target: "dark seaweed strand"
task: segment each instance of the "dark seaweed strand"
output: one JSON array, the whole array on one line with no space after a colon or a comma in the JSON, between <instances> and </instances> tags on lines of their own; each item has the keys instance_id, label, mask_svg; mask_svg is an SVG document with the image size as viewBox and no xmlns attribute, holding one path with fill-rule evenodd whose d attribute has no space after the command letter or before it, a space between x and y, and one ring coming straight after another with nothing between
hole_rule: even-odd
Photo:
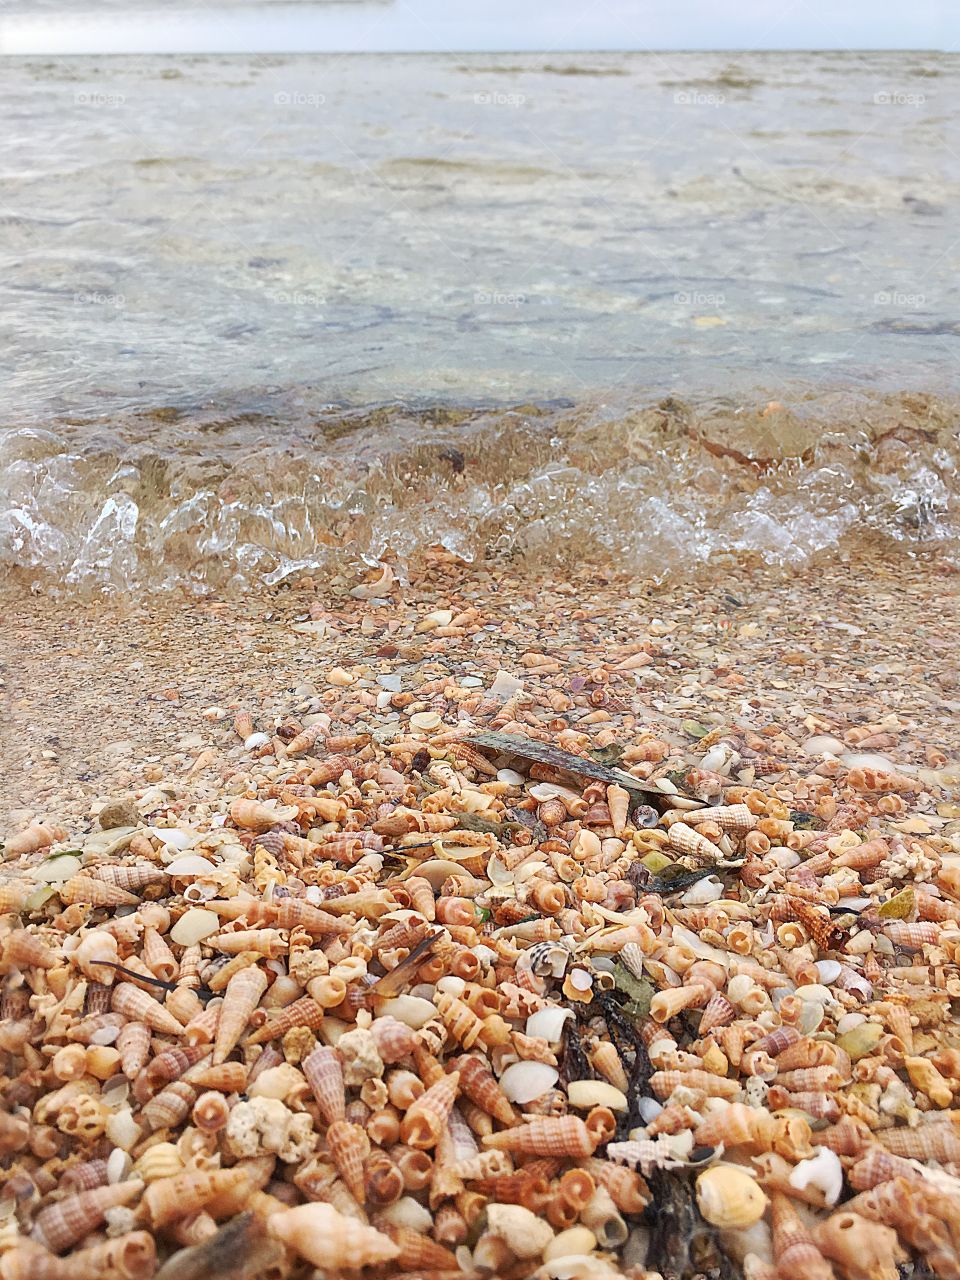
<instances>
[{"instance_id":1,"label":"dark seaweed strand","mask_svg":"<svg viewBox=\"0 0 960 1280\"><path fill-rule=\"evenodd\" d=\"M616 1140L624 1140L632 1129L643 1123L639 1108L641 1098L649 1096L649 1082L653 1069L643 1039L623 1013L613 993L598 994L596 1002L600 1007L612 1041L628 1074L627 1108L618 1118Z\"/></svg>"},{"instance_id":2,"label":"dark seaweed strand","mask_svg":"<svg viewBox=\"0 0 960 1280\"><path fill-rule=\"evenodd\" d=\"M118 963L99 959L96 964L114 968L126 977L136 982L146 983L163 988L166 992L171 992L177 989L177 984L154 977L149 977L143 974L127 969ZM208 988L202 986L194 989L198 997L203 1000L209 1000L216 994Z\"/></svg>"},{"instance_id":3,"label":"dark seaweed strand","mask_svg":"<svg viewBox=\"0 0 960 1280\"><path fill-rule=\"evenodd\" d=\"M575 1010L577 1021L567 1019L564 1026L561 1071L562 1078L566 1084L574 1080L595 1079L596 1076L585 1054L578 1023L584 1016L579 1006Z\"/></svg>"}]
</instances>

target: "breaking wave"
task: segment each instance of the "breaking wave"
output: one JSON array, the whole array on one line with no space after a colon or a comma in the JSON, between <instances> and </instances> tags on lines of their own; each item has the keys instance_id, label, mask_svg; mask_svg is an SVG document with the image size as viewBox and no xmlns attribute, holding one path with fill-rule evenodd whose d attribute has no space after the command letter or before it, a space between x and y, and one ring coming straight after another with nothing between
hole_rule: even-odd
<instances>
[{"instance_id":1,"label":"breaking wave","mask_svg":"<svg viewBox=\"0 0 960 1280\"><path fill-rule=\"evenodd\" d=\"M466 561L507 562L535 569L576 562L611 563L644 577L667 577L701 565L719 552L752 553L788 567L856 536L871 534L911 547L940 542L947 557L956 557L960 524L960 415L954 405L930 395L857 396L835 393L781 405L760 399L750 408L721 400L696 404L671 399L641 407L557 404L493 407L386 405L362 409L304 407L303 400L230 413L166 408L127 417L11 429L0 439L0 560L17 579L43 590L114 592L185 587L199 592L273 583L302 570L349 573L386 559L402 570L437 544Z\"/></svg>"}]
</instances>

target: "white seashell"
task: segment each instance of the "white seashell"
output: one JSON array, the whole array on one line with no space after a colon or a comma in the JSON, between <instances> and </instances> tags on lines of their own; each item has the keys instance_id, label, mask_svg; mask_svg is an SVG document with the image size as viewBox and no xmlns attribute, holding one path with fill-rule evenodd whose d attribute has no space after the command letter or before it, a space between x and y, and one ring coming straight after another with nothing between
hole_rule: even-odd
<instances>
[{"instance_id":1,"label":"white seashell","mask_svg":"<svg viewBox=\"0 0 960 1280\"><path fill-rule=\"evenodd\" d=\"M463 875L463 867L449 859L430 859L417 865L416 876L427 880L435 891L439 889L447 878L452 875Z\"/></svg>"},{"instance_id":2,"label":"white seashell","mask_svg":"<svg viewBox=\"0 0 960 1280\"><path fill-rule=\"evenodd\" d=\"M655 780L653 784L658 790L665 794L671 795L675 795L679 794L678 787L668 778L663 777Z\"/></svg>"},{"instance_id":3,"label":"white seashell","mask_svg":"<svg viewBox=\"0 0 960 1280\"><path fill-rule=\"evenodd\" d=\"M716 876L708 876L694 883L681 895L681 902L687 906L707 904L723 897L725 891L722 883Z\"/></svg>"},{"instance_id":4,"label":"white seashell","mask_svg":"<svg viewBox=\"0 0 960 1280\"><path fill-rule=\"evenodd\" d=\"M585 992L589 991L593 984L593 977L588 971L578 968L573 968L570 973L568 980L571 986L578 991Z\"/></svg>"},{"instance_id":5,"label":"white seashell","mask_svg":"<svg viewBox=\"0 0 960 1280\"><path fill-rule=\"evenodd\" d=\"M181 851L188 849L196 842L199 834L186 831L179 828L147 828L150 834L161 841L165 846Z\"/></svg>"},{"instance_id":6,"label":"white seashell","mask_svg":"<svg viewBox=\"0 0 960 1280\"><path fill-rule=\"evenodd\" d=\"M404 1196L393 1204L380 1209L378 1217L395 1226L406 1227L421 1234L425 1234L433 1227L433 1216L426 1208L410 1196Z\"/></svg>"},{"instance_id":7,"label":"white seashell","mask_svg":"<svg viewBox=\"0 0 960 1280\"><path fill-rule=\"evenodd\" d=\"M586 1080L578 1080L569 1082L567 1090L569 1105L579 1109L589 1109L595 1106L609 1107L612 1111L626 1111L628 1103L627 1097L616 1087L604 1081Z\"/></svg>"},{"instance_id":8,"label":"white seashell","mask_svg":"<svg viewBox=\"0 0 960 1280\"><path fill-rule=\"evenodd\" d=\"M840 1018L837 1023L836 1028L836 1033L838 1037L853 1029L863 1022L867 1021L866 1015L855 1011L851 1011Z\"/></svg>"},{"instance_id":9,"label":"white seashell","mask_svg":"<svg viewBox=\"0 0 960 1280\"><path fill-rule=\"evenodd\" d=\"M703 757L701 763L701 768L706 771L725 775L729 773L732 766L741 759L729 744L721 742L709 749Z\"/></svg>"},{"instance_id":10,"label":"white seashell","mask_svg":"<svg viewBox=\"0 0 960 1280\"><path fill-rule=\"evenodd\" d=\"M833 1000L834 998L828 988L819 984L806 984L796 988L795 995L803 1001L811 1000L821 1003L825 1003Z\"/></svg>"},{"instance_id":11,"label":"white seashell","mask_svg":"<svg viewBox=\"0 0 960 1280\"><path fill-rule=\"evenodd\" d=\"M547 1064L526 1060L513 1063L502 1074L499 1082L502 1090L510 1101L523 1105L540 1097L555 1085L559 1077L558 1069Z\"/></svg>"},{"instance_id":12,"label":"white seashell","mask_svg":"<svg viewBox=\"0 0 960 1280\"><path fill-rule=\"evenodd\" d=\"M30 874L34 879L47 883L58 883L69 879L78 874L82 868L80 859L71 855L65 855L49 859L36 868L31 869Z\"/></svg>"},{"instance_id":13,"label":"white seashell","mask_svg":"<svg viewBox=\"0 0 960 1280\"><path fill-rule=\"evenodd\" d=\"M585 1277L617 1276L622 1273L602 1257L592 1254L580 1254L555 1257L543 1264L534 1274L535 1280L581 1280Z\"/></svg>"},{"instance_id":14,"label":"white seashell","mask_svg":"<svg viewBox=\"0 0 960 1280\"><path fill-rule=\"evenodd\" d=\"M487 877L495 886L506 887L514 883L515 871L508 868L493 854L487 863Z\"/></svg>"},{"instance_id":15,"label":"white seashell","mask_svg":"<svg viewBox=\"0 0 960 1280\"><path fill-rule=\"evenodd\" d=\"M825 1016L825 1009L823 1004L814 1000L804 1000L802 1004L800 1015L797 1025L802 1035L812 1035L821 1025Z\"/></svg>"},{"instance_id":16,"label":"white seashell","mask_svg":"<svg viewBox=\"0 0 960 1280\"><path fill-rule=\"evenodd\" d=\"M529 787L529 793L531 797L541 803L547 800L559 797L578 801L582 798L578 793L567 787L551 783L541 782Z\"/></svg>"},{"instance_id":17,"label":"white seashell","mask_svg":"<svg viewBox=\"0 0 960 1280\"><path fill-rule=\"evenodd\" d=\"M132 1167L132 1160L128 1153L121 1148L116 1147L109 1156L107 1166L107 1180L109 1185L115 1185L126 1180Z\"/></svg>"},{"instance_id":18,"label":"white seashell","mask_svg":"<svg viewBox=\"0 0 960 1280\"><path fill-rule=\"evenodd\" d=\"M512 769L505 768L498 770L496 776L497 780L503 783L513 786L522 786L525 780L523 775Z\"/></svg>"},{"instance_id":19,"label":"white seashell","mask_svg":"<svg viewBox=\"0 0 960 1280\"><path fill-rule=\"evenodd\" d=\"M207 859L195 854L188 854L175 858L164 868L170 876L203 876L215 871L215 865Z\"/></svg>"},{"instance_id":20,"label":"white seashell","mask_svg":"<svg viewBox=\"0 0 960 1280\"><path fill-rule=\"evenodd\" d=\"M589 1255L596 1247L597 1241L592 1231L582 1226L576 1226L560 1233L550 1243L544 1251L544 1261L552 1261L558 1259Z\"/></svg>"},{"instance_id":21,"label":"white seashell","mask_svg":"<svg viewBox=\"0 0 960 1280\"><path fill-rule=\"evenodd\" d=\"M833 983L840 975L842 968L841 964L835 960L820 960L816 962L816 967L818 971L821 983L828 985Z\"/></svg>"},{"instance_id":22,"label":"white seashell","mask_svg":"<svg viewBox=\"0 0 960 1280\"><path fill-rule=\"evenodd\" d=\"M446 994L449 994L457 998L461 996L465 988L466 984L464 979L455 975L445 975L438 980L436 984L436 990Z\"/></svg>"},{"instance_id":23,"label":"white seashell","mask_svg":"<svg viewBox=\"0 0 960 1280\"><path fill-rule=\"evenodd\" d=\"M525 1031L528 1036L546 1039L551 1045L559 1043L563 1034L563 1027L566 1020L576 1017L573 1010L553 1006L536 1012L527 1019Z\"/></svg>"},{"instance_id":24,"label":"white seashell","mask_svg":"<svg viewBox=\"0 0 960 1280\"><path fill-rule=\"evenodd\" d=\"M409 1026L414 1030L418 1030L437 1015L437 1008L432 1002L409 995L402 995L395 998L385 1000L378 1008L378 1016L389 1015Z\"/></svg>"},{"instance_id":25,"label":"white seashell","mask_svg":"<svg viewBox=\"0 0 960 1280\"><path fill-rule=\"evenodd\" d=\"M844 751L844 743L838 738L828 735L814 735L806 740L801 746L806 755L819 756L828 754L837 755Z\"/></svg>"},{"instance_id":26,"label":"white seashell","mask_svg":"<svg viewBox=\"0 0 960 1280\"><path fill-rule=\"evenodd\" d=\"M113 1044L119 1036L120 1028L113 1026L104 1026L93 1032L90 1038L90 1043L99 1046L108 1046Z\"/></svg>"},{"instance_id":27,"label":"white seashell","mask_svg":"<svg viewBox=\"0 0 960 1280\"><path fill-rule=\"evenodd\" d=\"M191 908L184 913L172 928L170 934L171 940L179 945L187 946L200 942L220 929L220 920L214 912L198 908Z\"/></svg>"},{"instance_id":28,"label":"white seashell","mask_svg":"<svg viewBox=\"0 0 960 1280\"><path fill-rule=\"evenodd\" d=\"M897 772L911 775L915 773L915 767L907 764L896 764L886 756L877 753L845 752L838 757L846 767L852 769L856 768L869 769L884 772Z\"/></svg>"},{"instance_id":29,"label":"white seashell","mask_svg":"<svg viewBox=\"0 0 960 1280\"><path fill-rule=\"evenodd\" d=\"M246 750L254 750L266 745L270 742L270 736L262 732L254 732L245 739L243 745Z\"/></svg>"},{"instance_id":30,"label":"white seashell","mask_svg":"<svg viewBox=\"0 0 960 1280\"><path fill-rule=\"evenodd\" d=\"M107 1119L105 1129L106 1136L115 1146L127 1151L131 1150L143 1135L143 1129L135 1122L130 1107L125 1108L110 1115Z\"/></svg>"},{"instance_id":31,"label":"white seashell","mask_svg":"<svg viewBox=\"0 0 960 1280\"><path fill-rule=\"evenodd\" d=\"M651 1096L644 1096L638 1099L638 1110L640 1117L645 1124L650 1124L663 1109L663 1105L655 1098Z\"/></svg>"},{"instance_id":32,"label":"white seashell","mask_svg":"<svg viewBox=\"0 0 960 1280\"><path fill-rule=\"evenodd\" d=\"M488 691L489 696L500 699L505 701L523 689L523 681L504 670L500 670Z\"/></svg>"},{"instance_id":33,"label":"white seashell","mask_svg":"<svg viewBox=\"0 0 960 1280\"><path fill-rule=\"evenodd\" d=\"M789 1184L800 1191L812 1185L823 1193L826 1205L831 1208L837 1203L843 1186L843 1169L837 1154L828 1147L820 1147L814 1157L800 1161L793 1169L789 1176Z\"/></svg>"},{"instance_id":34,"label":"white seashell","mask_svg":"<svg viewBox=\"0 0 960 1280\"><path fill-rule=\"evenodd\" d=\"M410 727L417 730L430 730L438 728L442 722L441 717L436 712L419 712L410 717Z\"/></svg>"}]
</instances>

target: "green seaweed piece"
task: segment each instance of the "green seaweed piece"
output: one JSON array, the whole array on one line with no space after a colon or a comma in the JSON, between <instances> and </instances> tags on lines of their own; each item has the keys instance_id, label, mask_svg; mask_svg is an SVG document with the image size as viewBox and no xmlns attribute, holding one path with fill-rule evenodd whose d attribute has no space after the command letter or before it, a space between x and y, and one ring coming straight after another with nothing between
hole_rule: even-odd
<instances>
[{"instance_id":1,"label":"green seaweed piece","mask_svg":"<svg viewBox=\"0 0 960 1280\"><path fill-rule=\"evenodd\" d=\"M655 988L647 978L638 979L622 964L618 961L614 966L613 971L616 987L627 996L629 1003L644 1006L643 1017L647 1016Z\"/></svg>"},{"instance_id":2,"label":"green seaweed piece","mask_svg":"<svg viewBox=\"0 0 960 1280\"><path fill-rule=\"evenodd\" d=\"M687 735L698 740L707 736L711 730L698 722L689 719L683 721L681 727Z\"/></svg>"},{"instance_id":3,"label":"green seaweed piece","mask_svg":"<svg viewBox=\"0 0 960 1280\"><path fill-rule=\"evenodd\" d=\"M604 747L590 750L588 754L596 762L606 766L614 766L618 765L624 753L625 748L623 744L617 743L612 743Z\"/></svg>"}]
</instances>

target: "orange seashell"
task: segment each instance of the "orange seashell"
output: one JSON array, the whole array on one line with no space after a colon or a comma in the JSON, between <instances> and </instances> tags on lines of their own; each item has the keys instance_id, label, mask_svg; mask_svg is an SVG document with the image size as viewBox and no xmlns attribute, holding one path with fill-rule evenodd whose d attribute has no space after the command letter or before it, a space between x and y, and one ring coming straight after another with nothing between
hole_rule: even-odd
<instances>
[{"instance_id":1,"label":"orange seashell","mask_svg":"<svg viewBox=\"0 0 960 1280\"><path fill-rule=\"evenodd\" d=\"M471 1055L464 1055L454 1060L454 1065L460 1075L460 1088L463 1094L488 1114L505 1126L511 1127L517 1124L519 1117L487 1065L484 1059Z\"/></svg>"},{"instance_id":2,"label":"orange seashell","mask_svg":"<svg viewBox=\"0 0 960 1280\"><path fill-rule=\"evenodd\" d=\"M300 1027L314 1029L320 1026L324 1016L324 1010L309 996L304 996L287 1005L279 1015L269 1021L245 1039L244 1045L256 1045L284 1035L293 1028Z\"/></svg>"},{"instance_id":3,"label":"orange seashell","mask_svg":"<svg viewBox=\"0 0 960 1280\"><path fill-rule=\"evenodd\" d=\"M9 838L5 842L5 857L14 858L26 853L36 852L50 846L58 840L64 838L66 833L60 828L37 822L32 822L28 827L18 834Z\"/></svg>"},{"instance_id":4,"label":"orange seashell","mask_svg":"<svg viewBox=\"0 0 960 1280\"><path fill-rule=\"evenodd\" d=\"M137 905L140 900L136 895L116 885L89 876L77 875L56 888L62 902L66 904L88 904L99 906Z\"/></svg>"},{"instance_id":5,"label":"orange seashell","mask_svg":"<svg viewBox=\"0 0 960 1280\"><path fill-rule=\"evenodd\" d=\"M246 1066L239 1062L225 1062L214 1066L205 1066L199 1063L184 1074L184 1081L203 1089L216 1090L225 1094L236 1093L245 1091L250 1075Z\"/></svg>"},{"instance_id":6,"label":"orange seashell","mask_svg":"<svg viewBox=\"0 0 960 1280\"><path fill-rule=\"evenodd\" d=\"M240 1039L252 1014L267 988L267 976L257 967L248 967L235 974L228 984L219 1013L213 1055L213 1065L223 1063Z\"/></svg>"},{"instance_id":7,"label":"orange seashell","mask_svg":"<svg viewBox=\"0 0 960 1280\"><path fill-rule=\"evenodd\" d=\"M185 1172L151 1182L144 1193L140 1213L154 1229L162 1228L171 1222L191 1216L203 1208L212 1213L217 1206L210 1207L215 1200L225 1200L230 1208L230 1200L239 1194L246 1196L252 1189L246 1173L240 1168L204 1172L198 1171Z\"/></svg>"},{"instance_id":8,"label":"orange seashell","mask_svg":"<svg viewBox=\"0 0 960 1280\"><path fill-rule=\"evenodd\" d=\"M881 1223L894 1229L898 1235L924 1258L933 1272L945 1280L959 1276L956 1224L960 1221L960 1196L949 1194L938 1184L898 1177L860 1194L842 1206L842 1211L867 1218L871 1223Z\"/></svg>"},{"instance_id":9,"label":"orange seashell","mask_svg":"<svg viewBox=\"0 0 960 1280\"><path fill-rule=\"evenodd\" d=\"M433 1273L447 1271L456 1273L460 1268L455 1254L423 1234L408 1227L398 1226L391 1223L383 1223L382 1231L398 1246L399 1252L395 1261L397 1266L416 1271L425 1271Z\"/></svg>"},{"instance_id":10,"label":"orange seashell","mask_svg":"<svg viewBox=\"0 0 960 1280\"><path fill-rule=\"evenodd\" d=\"M239 710L234 717L233 726L235 731L240 738L245 741L254 731L254 723L253 718L250 712L245 710Z\"/></svg>"},{"instance_id":11,"label":"orange seashell","mask_svg":"<svg viewBox=\"0 0 960 1280\"><path fill-rule=\"evenodd\" d=\"M34 1221L31 1237L34 1241L55 1253L61 1252L85 1237L103 1222L106 1211L112 1207L129 1204L141 1194L144 1184L137 1179L113 1185L95 1188L70 1195L40 1211Z\"/></svg>"},{"instance_id":12,"label":"orange seashell","mask_svg":"<svg viewBox=\"0 0 960 1280\"><path fill-rule=\"evenodd\" d=\"M400 1247L385 1234L337 1211L332 1205L318 1202L299 1206L270 1216L267 1220L267 1232L294 1250L309 1262L325 1271L342 1269L355 1270L396 1259L400 1253Z\"/></svg>"},{"instance_id":13,"label":"orange seashell","mask_svg":"<svg viewBox=\"0 0 960 1280\"><path fill-rule=\"evenodd\" d=\"M404 1143L418 1150L426 1150L435 1146L445 1128L448 1116L459 1091L460 1072L454 1071L436 1082L411 1105L401 1123L401 1138Z\"/></svg>"},{"instance_id":14,"label":"orange seashell","mask_svg":"<svg viewBox=\"0 0 960 1280\"><path fill-rule=\"evenodd\" d=\"M906 1260L907 1255L899 1244L896 1231L889 1227L866 1219L845 1209L841 1209L830 1216L826 1221L816 1224L812 1230L813 1239L825 1257L837 1263L845 1276L866 1280L875 1277L885 1280L896 1280L900 1273L897 1264Z\"/></svg>"},{"instance_id":15,"label":"orange seashell","mask_svg":"<svg viewBox=\"0 0 960 1280\"><path fill-rule=\"evenodd\" d=\"M730 1099L737 1097L740 1092L740 1085L738 1081L718 1076L710 1072L693 1069L688 1071L667 1070L655 1072L650 1078L650 1086L659 1098L666 1098L676 1089L681 1087L699 1090L712 1096Z\"/></svg>"},{"instance_id":16,"label":"orange seashell","mask_svg":"<svg viewBox=\"0 0 960 1280\"><path fill-rule=\"evenodd\" d=\"M144 1066L149 1056L151 1039L150 1030L146 1023L131 1021L121 1027L116 1042L116 1046L120 1054L120 1066L123 1073L129 1080L133 1080Z\"/></svg>"},{"instance_id":17,"label":"orange seashell","mask_svg":"<svg viewBox=\"0 0 960 1280\"><path fill-rule=\"evenodd\" d=\"M582 1119L570 1115L557 1117L535 1117L529 1123L483 1137L483 1143L485 1147L521 1154L554 1157L584 1157L592 1154L596 1144Z\"/></svg>"},{"instance_id":18,"label":"orange seashell","mask_svg":"<svg viewBox=\"0 0 960 1280\"><path fill-rule=\"evenodd\" d=\"M720 1109L708 1113L694 1131L694 1141L699 1146L716 1147L722 1145L727 1148L746 1147L758 1154L772 1149L776 1132L776 1122L773 1116L768 1112L735 1101Z\"/></svg>"},{"instance_id":19,"label":"orange seashell","mask_svg":"<svg viewBox=\"0 0 960 1280\"><path fill-rule=\"evenodd\" d=\"M365 1192L364 1162L370 1154L370 1143L365 1132L359 1125L343 1120L337 1120L329 1125L325 1135L327 1146L345 1184L358 1203L362 1204Z\"/></svg>"},{"instance_id":20,"label":"orange seashell","mask_svg":"<svg viewBox=\"0 0 960 1280\"><path fill-rule=\"evenodd\" d=\"M151 1130L166 1128L174 1128L186 1119L196 1098L196 1090L184 1082L177 1080L168 1085L146 1103L141 1112L141 1117Z\"/></svg>"},{"instance_id":21,"label":"orange seashell","mask_svg":"<svg viewBox=\"0 0 960 1280\"><path fill-rule=\"evenodd\" d=\"M47 1253L38 1246L25 1242L3 1256L2 1271L4 1280L147 1280L156 1270L156 1248L152 1237L145 1231L135 1231L93 1247L71 1253L68 1258L62 1259Z\"/></svg>"},{"instance_id":22,"label":"orange seashell","mask_svg":"<svg viewBox=\"0 0 960 1280\"><path fill-rule=\"evenodd\" d=\"M777 1261L777 1280L835 1280L833 1269L814 1242L811 1232L804 1226L791 1201L781 1193L775 1191L771 1197L771 1220L773 1243L773 1254Z\"/></svg>"},{"instance_id":23,"label":"orange seashell","mask_svg":"<svg viewBox=\"0 0 960 1280\"><path fill-rule=\"evenodd\" d=\"M402 1197L404 1190L404 1181L400 1170L386 1151L376 1146L365 1163L364 1172L364 1199L373 1205L386 1206L394 1203Z\"/></svg>"},{"instance_id":24,"label":"orange seashell","mask_svg":"<svg viewBox=\"0 0 960 1280\"><path fill-rule=\"evenodd\" d=\"M325 1121L329 1124L344 1120L345 1112L345 1090L341 1060L336 1050L327 1046L318 1046L301 1062L301 1068Z\"/></svg>"},{"instance_id":25,"label":"orange seashell","mask_svg":"<svg viewBox=\"0 0 960 1280\"><path fill-rule=\"evenodd\" d=\"M245 798L239 798L230 805L230 817L237 826L252 831L267 831L272 827L296 817L298 812L295 806L284 806L274 807L265 805L257 801Z\"/></svg>"},{"instance_id":26,"label":"orange seashell","mask_svg":"<svg viewBox=\"0 0 960 1280\"><path fill-rule=\"evenodd\" d=\"M238 930L210 936L205 941L207 945L226 954L239 955L245 952L252 952L258 955L276 958L287 953L289 943L282 933L275 929L263 928L250 930Z\"/></svg>"},{"instance_id":27,"label":"orange seashell","mask_svg":"<svg viewBox=\"0 0 960 1280\"><path fill-rule=\"evenodd\" d=\"M314 745L318 739L325 735L325 731L322 725L317 724L299 733L286 744L286 753L289 757L307 753Z\"/></svg>"},{"instance_id":28,"label":"orange seashell","mask_svg":"<svg viewBox=\"0 0 960 1280\"><path fill-rule=\"evenodd\" d=\"M173 1016L150 995L129 983L123 982L113 988L111 1003L111 1009L132 1021L143 1023L154 1030L162 1033L180 1037L185 1029Z\"/></svg>"},{"instance_id":29,"label":"orange seashell","mask_svg":"<svg viewBox=\"0 0 960 1280\"><path fill-rule=\"evenodd\" d=\"M652 1201L652 1194L642 1175L631 1169L592 1157L585 1161L583 1167L593 1178L597 1185L605 1189L621 1213L640 1213Z\"/></svg>"},{"instance_id":30,"label":"orange seashell","mask_svg":"<svg viewBox=\"0 0 960 1280\"><path fill-rule=\"evenodd\" d=\"M43 942L39 936L26 929L17 929L10 933L3 944L2 955L2 969L15 966L21 969L34 968L49 969L60 963L61 957Z\"/></svg>"}]
</instances>

